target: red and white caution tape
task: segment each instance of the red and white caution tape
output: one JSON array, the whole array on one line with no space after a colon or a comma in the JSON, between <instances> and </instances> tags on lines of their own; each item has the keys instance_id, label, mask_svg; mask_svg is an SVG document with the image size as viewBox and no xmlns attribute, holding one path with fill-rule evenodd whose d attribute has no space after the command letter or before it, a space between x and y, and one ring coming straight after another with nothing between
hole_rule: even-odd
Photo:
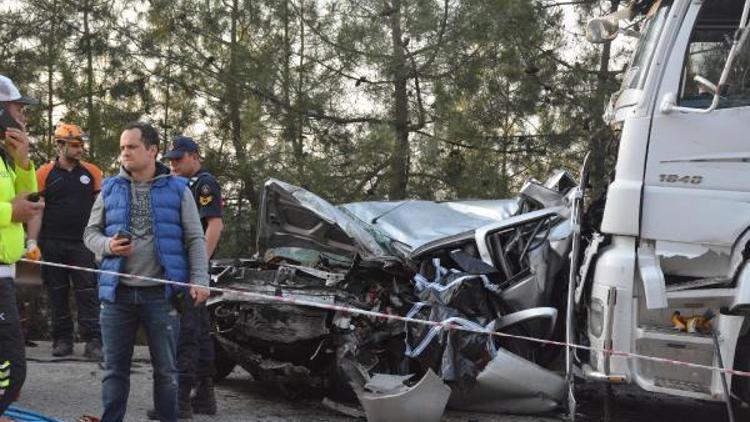
<instances>
[{"instance_id":1,"label":"red and white caution tape","mask_svg":"<svg viewBox=\"0 0 750 422\"><path fill-rule=\"evenodd\" d=\"M672 365L713 371L743 377L750 377L750 372L671 359L609 349L600 348L526 336L517 335L457 325L452 323L446 323L372 311L356 308L281 296L277 296L248 291L215 287L204 287L213 292L228 293L294 305L303 306L387 319L436 327L441 329L465 331L480 334L485 334L503 338L508 338L546 344L604 353L610 355L662 363ZM57 263L33 260L22 258L21 261L29 263L101 274L106 274L169 285L185 287L192 287L196 285L156 278Z\"/></svg>"}]
</instances>

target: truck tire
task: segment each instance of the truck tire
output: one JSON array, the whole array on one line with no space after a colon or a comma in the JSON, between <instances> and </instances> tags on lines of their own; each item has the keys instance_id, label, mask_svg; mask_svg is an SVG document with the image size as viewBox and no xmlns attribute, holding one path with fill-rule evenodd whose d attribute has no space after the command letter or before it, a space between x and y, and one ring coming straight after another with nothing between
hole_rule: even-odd
<instances>
[{"instance_id":1,"label":"truck tire","mask_svg":"<svg viewBox=\"0 0 750 422\"><path fill-rule=\"evenodd\" d=\"M220 381L224 379L232 372L236 365L236 362L232 359L219 342L214 339L214 353L215 355L214 360L215 370L214 381Z\"/></svg>"}]
</instances>

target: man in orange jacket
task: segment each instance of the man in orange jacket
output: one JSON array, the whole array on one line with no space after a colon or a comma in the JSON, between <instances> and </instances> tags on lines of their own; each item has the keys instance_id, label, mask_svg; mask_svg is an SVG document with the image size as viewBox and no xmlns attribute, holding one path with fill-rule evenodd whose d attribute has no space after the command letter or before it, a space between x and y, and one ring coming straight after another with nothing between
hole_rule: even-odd
<instances>
[{"instance_id":1,"label":"man in orange jacket","mask_svg":"<svg viewBox=\"0 0 750 422\"><path fill-rule=\"evenodd\" d=\"M101 189L102 173L97 166L82 160L86 136L78 125L62 123L55 129L54 136L58 154L54 160L40 167L37 173L38 188L44 192L46 206L42 216L31 221L28 226L27 250L31 259L38 244L45 261L91 268L95 268L94 254L85 247L82 238L95 199ZM78 325L82 339L86 341L84 356L97 361L103 359L96 277L90 272L45 266L42 269L42 278L47 290L52 329L53 348L52 355L58 357L70 355L73 351L74 327L69 308L69 291L72 283L77 307Z\"/></svg>"}]
</instances>

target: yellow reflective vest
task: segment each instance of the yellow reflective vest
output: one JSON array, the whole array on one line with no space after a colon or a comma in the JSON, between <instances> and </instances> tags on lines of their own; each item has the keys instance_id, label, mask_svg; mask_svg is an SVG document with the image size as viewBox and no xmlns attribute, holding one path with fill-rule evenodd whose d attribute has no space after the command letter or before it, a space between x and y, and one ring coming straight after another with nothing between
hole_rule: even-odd
<instances>
[{"instance_id":1,"label":"yellow reflective vest","mask_svg":"<svg viewBox=\"0 0 750 422\"><path fill-rule=\"evenodd\" d=\"M18 261L25 251L24 232L23 224L11 221L12 217L12 206L11 202L19 192L37 192L37 184L34 165L30 162L29 169L23 169L16 165L12 169L7 166L5 160L0 159L0 264L12 264Z\"/></svg>"}]
</instances>

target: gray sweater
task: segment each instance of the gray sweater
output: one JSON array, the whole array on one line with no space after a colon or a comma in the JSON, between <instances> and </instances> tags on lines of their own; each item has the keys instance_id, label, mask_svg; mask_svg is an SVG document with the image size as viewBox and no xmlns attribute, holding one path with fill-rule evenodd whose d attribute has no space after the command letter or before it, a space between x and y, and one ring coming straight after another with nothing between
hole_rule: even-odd
<instances>
[{"instance_id":1,"label":"gray sweater","mask_svg":"<svg viewBox=\"0 0 750 422\"><path fill-rule=\"evenodd\" d=\"M125 258L125 273L156 278L164 278L164 271L158 260L154 243L153 226L150 202L150 188L152 181L169 175L164 173L166 169L161 163L157 163L157 175L149 182L135 182L123 168L119 175L131 180L130 230L133 235L133 254ZM186 186L181 205L181 216L184 240L190 266L190 282L197 285L208 286L209 282L208 269L208 260L205 247L205 239L197 207L190 191ZM105 225L103 195L99 195L92 208L90 218L83 235L85 245L97 256L111 256L109 245L111 238L104 234ZM121 283L131 286L155 286L159 283L123 277Z\"/></svg>"}]
</instances>

